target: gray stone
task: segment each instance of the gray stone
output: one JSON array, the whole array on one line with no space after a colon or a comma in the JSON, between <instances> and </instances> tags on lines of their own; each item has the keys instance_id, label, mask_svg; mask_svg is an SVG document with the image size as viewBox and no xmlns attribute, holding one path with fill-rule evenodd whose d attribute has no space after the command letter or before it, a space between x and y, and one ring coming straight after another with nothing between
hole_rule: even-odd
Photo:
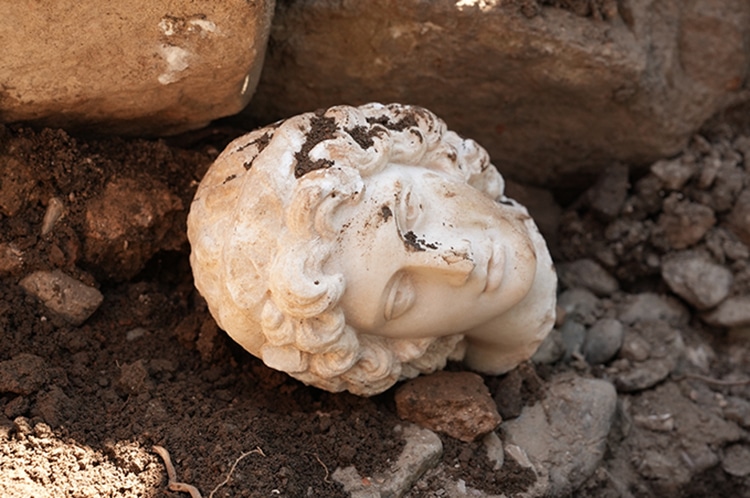
<instances>
[{"instance_id":1,"label":"gray stone","mask_svg":"<svg viewBox=\"0 0 750 498\"><path fill-rule=\"evenodd\" d=\"M565 353L564 356L565 360L569 360L574 357L579 357L582 353L582 349L586 336L586 328L581 324L573 320L567 320L560 329L561 336L563 343Z\"/></svg>"},{"instance_id":2,"label":"gray stone","mask_svg":"<svg viewBox=\"0 0 750 498\"><path fill-rule=\"evenodd\" d=\"M750 447L744 444L733 444L724 449L722 460L722 468L729 474L736 477L744 477L750 474Z\"/></svg>"},{"instance_id":3,"label":"gray stone","mask_svg":"<svg viewBox=\"0 0 750 498\"><path fill-rule=\"evenodd\" d=\"M618 163L605 169L601 174L595 184L585 193L592 211L596 213L606 220L611 220L618 216L627 197L628 191L630 186L629 181L629 170L626 165Z\"/></svg>"},{"instance_id":4,"label":"gray stone","mask_svg":"<svg viewBox=\"0 0 750 498\"><path fill-rule=\"evenodd\" d=\"M566 496L579 487L598 467L604 455L607 437L616 411L617 394L611 383L601 380L565 376L554 379L549 385L547 394L542 402L526 407L519 418L503 422L501 426L507 453L515 444L526 455L537 473L548 475L549 488L544 496Z\"/></svg>"},{"instance_id":5,"label":"gray stone","mask_svg":"<svg viewBox=\"0 0 750 498\"><path fill-rule=\"evenodd\" d=\"M79 325L86 321L97 309L103 301L103 296L98 290L82 283L59 270L52 271L37 271L21 280L20 285L30 294L41 300L48 309L74 325Z\"/></svg>"},{"instance_id":6,"label":"gray stone","mask_svg":"<svg viewBox=\"0 0 750 498\"><path fill-rule=\"evenodd\" d=\"M248 102L259 79L275 1L271 0L248 2L241 0L196 3L188 0L112 3L105 9L93 9L81 2L64 0L30 5L16 2L0 2L0 32L14 34L3 38L3 63L0 67L0 122L31 121L39 125L94 130L98 133L157 134L175 133L204 126L214 119L239 112Z\"/></svg>"},{"instance_id":7,"label":"gray stone","mask_svg":"<svg viewBox=\"0 0 750 498\"><path fill-rule=\"evenodd\" d=\"M271 45L257 93L247 112L249 118L267 122L298 113L341 103L406 102L423 105L445 119L452 129L486 146L502 171L519 180L549 184L561 178L580 182L579 171L593 172L614 160L643 164L677 153L703 121L726 105L746 98L741 91L748 54L745 40L750 30L749 5L743 0L632 2L601 14L605 21L577 16L566 10L543 5L522 15L519 2L439 0L426 3L418 0L391 2L343 2L336 0L320 0L313 2L278 2Z\"/></svg>"},{"instance_id":8,"label":"gray stone","mask_svg":"<svg viewBox=\"0 0 750 498\"><path fill-rule=\"evenodd\" d=\"M733 281L733 277L731 271L725 267L714 263L708 255L703 252L693 251L683 251L666 256L662 261L661 275L671 290L695 307L700 310L706 310L718 304L729 295Z\"/></svg>"},{"instance_id":9,"label":"gray stone","mask_svg":"<svg viewBox=\"0 0 750 498\"><path fill-rule=\"evenodd\" d=\"M750 295L745 295L741 296L735 296L727 299L723 302L714 310L702 316L703 321L711 325L725 327L744 327L750 325Z\"/></svg>"},{"instance_id":10,"label":"gray stone","mask_svg":"<svg viewBox=\"0 0 750 498\"><path fill-rule=\"evenodd\" d=\"M679 496L685 494L685 486L698 475L721 462L716 450L741 438L744 433L733 422L727 421L716 407L715 393L708 390L707 404L697 403L692 389L681 389L677 383L666 382L636 396L622 396L630 405L628 411L631 419L643 421L651 417L653 421L646 428L641 424L634 424L621 448L613 448L614 452L627 459L633 470L650 481L658 496ZM638 458L633 458L632 448L638 448ZM620 450L632 451L627 456Z\"/></svg>"},{"instance_id":11,"label":"gray stone","mask_svg":"<svg viewBox=\"0 0 750 498\"><path fill-rule=\"evenodd\" d=\"M591 328L587 330L582 352L587 361L591 364L602 364L607 362L615 356L619 350L623 341L624 329L622 323L615 319L605 318L596 322Z\"/></svg>"},{"instance_id":12,"label":"gray stone","mask_svg":"<svg viewBox=\"0 0 750 498\"><path fill-rule=\"evenodd\" d=\"M664 203L664 210L658 220L657 226L664 234L668 246L664 249L674 249L678 250L687 248L699 242L703 237L716 223L716 218L712 209L707 206L686 200L682 200L682 194L674 193L667 198Z\"/></svg>"},{"instance_id":13,"label":"gray stone","mask_svg":"<svg viewBox=\"0 0 750 498\"><path fill-rule=\"evenodd\" d=\"M627 360L622 362L618 361L613 364L615 383L619 391L626 392L638 391L652 387L665 379L676 367L685 350L685 346L680 332L663 321L654 321L650 322L639 322L627 330L624 337L620 356ZM631 342L647 344L648 357L641 360L634 358L631 352Z\"/></svg>"},{"instance_id":14,"label":"gray stone","mask_svg":"<svg viewBox=\"0 0 750 498\"><path fill-rule=\"evenodd\" d=\"M666 189L677 191L682 189L682 188L697 170L697 165L693 162L686 161L682 155L680 158L663 160L658 161L651 166L650 171L660 180Z\"/></svg>"},{"instance_id":15,"label":"gray stone","mask_svg":"<svg viewBox=\"0 0 750 498\"><path fill-rule=\"evenodd\" d=\"M560 360L565 355L565 347L562 335L559 330L555 328L550 331L530 360L537 364L552 364Z\"/></svg>"},{"instance_id":16,"label":"gray stone","mask_svg":"<svg viewBox=\"0 0 750 498\"><path fill-rule=\"evenodd\" d=\"M678 325L687 320L689 315L687 311L677 300L656 294L652 293L643 293L630 296L618 307L618 319L625 324L629 325L642 321L664 320L673 325Z\"/></svg>"},{"instance_id":17,"label":"gray stone","mask_svg":"<svg viewBox=\"0 0 750 498\"><path fill-rule=\"evenodd\" d=\"M504 463L504 451L503 444L497 433L493 431L487 434L482 441L489 460L494 463L493 470L497 470L501 469Z\"/></svg>"},{"instance_id":18,"label":"gray stone","mask_svg":"<svg viewBox=\"0 0 750 498\"><path fill-rule=\"evenodd\" d=\"M495 429L502 422L495 403L482 379L479 375L468 372L453 372L442 371L429 375L415 378L407 382L396 391L395 398L397 413L401 418L466 442L471 442Z\"/></svg>"},{"instance_id":19,"label":"gray stone","mask_svg":"<svg viewBox=\"0 0 750 498\"><path fill-rule=\"evenodd\" d=\"M565 311L566 317L574 319L586 325L590 325L595 322L601 312L601 304L599 299L591 292L585 289L579 288L574 288L563 291L558 298L557 305Z\"/></svg>"},{"instance_id":20,"label":"gray stone","mask_svg":"<svg viewBox=\"0 0 750 498\"><path fill-rule=\"evenodd\" d=\"M741 426L747 429L750 429L750 401L734 396L727 397L727 404L724 408L723 413L726 418L737 423Z\"/></svg>"},{"instance_id":21,"label":"gray stone","mask_svg":"<svg viewBox=\"0 0 750 498\"><path fill-rule=\"evenodd\" d=\"M34 393L40 389L49 379L49 373L46 367L46 361L42 358L38 356L25 353L21 353L8 360L0 362L0 393L12 393L24 395L29 395Z\"/></svg>"},{"instance_id":22,"label":"gray stone","mask_svg":"<svg viewBox=\"0 0 750 498\"><path fill-rule=\"evenodd\" d=\"M375 498L396 497L403 496L422 475L427 470L437 465L442 454L443 449L441 440L436 434L428 430L413 425L409 425L400 432L407 443L397 461L385 473L374 476L370 476L364 481L354 466L338 468L332 474L333 479L343 485L345 491L349 493L352 498Z\"/></svg>"},{"instance_id":23,"label":"gray stone","mask_svg":"<svg viewBox=\"0 0 750 498\"><path fill-rule=\"evenodd\" d=\"M589 290L599 296L608 296L619 290L619 284L616 279L609 274L603 267L594 261L589 259L583 259L558 265L558 276L563 285L569 289L576 288L583 288Z\"/></svg>"}]
</instances>

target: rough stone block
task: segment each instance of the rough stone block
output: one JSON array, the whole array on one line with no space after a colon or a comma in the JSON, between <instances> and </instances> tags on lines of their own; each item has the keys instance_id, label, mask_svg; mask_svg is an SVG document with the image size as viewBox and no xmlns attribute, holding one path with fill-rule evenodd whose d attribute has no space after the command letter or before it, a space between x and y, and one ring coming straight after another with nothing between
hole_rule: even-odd
<instances>
[{"instance_id":1,"label":"rough stone block","mask_svg":"<svg viewBox=\"0 0 750 498\"><path fill-rule=\"evenodd\" d=\"M0 40L3 54L0 69L0 122L30 121L40 125L91 129L97 132L140 134L167 134L200 127L217 118L238 112L247 104L258 82L275 0L255 1L231 0L221 2L161 1L114 2L98 5L64 0L55 2L1 2L0 8Z\"/></svg>"}]
</instances>

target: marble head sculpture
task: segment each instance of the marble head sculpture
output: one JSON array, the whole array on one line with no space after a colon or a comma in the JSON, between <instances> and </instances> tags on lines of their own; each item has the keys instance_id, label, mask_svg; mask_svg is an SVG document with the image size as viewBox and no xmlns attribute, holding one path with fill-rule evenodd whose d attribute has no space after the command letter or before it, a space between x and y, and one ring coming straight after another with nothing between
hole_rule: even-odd
<instances>
[{"instance_id":1,"label":"marble head sculpture","mask_svg":"<svg viewBox=\"0 0 750 498\"><path fill-rule=\"evenodd\" d=\"M531 356L552 327L555 307L556 275L545 243L524 207L504 196L504 181L480 146L447 130L444 122L423 108L401 105L370 104L359 107L342 106L296 116L238 138L216 159L198 188L187 223L195 282L216 321L233 339L270 366L309 384L331 391L347 390L360 396L380 393L400 380L442 368L448 359L463 360L471 369L490 374L504 373Z\"/></svg>"}]
</instances>

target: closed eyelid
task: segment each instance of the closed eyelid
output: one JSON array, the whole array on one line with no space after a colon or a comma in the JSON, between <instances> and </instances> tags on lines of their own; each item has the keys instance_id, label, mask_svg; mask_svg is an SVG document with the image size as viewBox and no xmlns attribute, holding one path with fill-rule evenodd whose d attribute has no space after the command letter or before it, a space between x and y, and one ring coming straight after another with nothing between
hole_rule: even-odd
<instances>
[{"instance_id":1,"label":"closed eyelid","mask_svg":"<svg viewBox=\"0 0 750 498\"><path fill-rule=\"evenodd\" d=\"M416 299L416 291L411 277L407 272L401 271L396 273L386 287L384 310L384 317L386 321L394 320L402 315L412 308Z\"/></svg>"}]
</instances>

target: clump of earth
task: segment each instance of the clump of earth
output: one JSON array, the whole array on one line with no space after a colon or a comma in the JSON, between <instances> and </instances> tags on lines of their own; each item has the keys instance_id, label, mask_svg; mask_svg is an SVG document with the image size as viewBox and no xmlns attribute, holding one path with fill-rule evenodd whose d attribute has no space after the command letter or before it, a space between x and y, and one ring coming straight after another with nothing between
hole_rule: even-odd
<instances>
[{"instance_id":1,"label":"clump of earth","mask_svg":"<svg viewBox=\"0 0 750 498\"><path fill-rule=\"evenodd\" d=\"M73 138L61 130L0 127L0 452L2 496L170 496L164 463L152 448L157 445L168 449L180 481L196 486L206 496L350 496L334 473L352 465L365 486L390 470L404 450L406 423L398 416L393 389L373 398L323 392L270 369L236 345L217 327L192 283L184 221L198 182L221 148L243 131L220 125L167 140ZM695 136L683 154L648 165L605 165L598 182L575 193L554 192L563 205L556 234L548 234L560 275L559 322L534 359L506 376L483 378L505 422L495 431L501 442L524 410L546 404L545 391L558 377L605 380L617 388L616 408L606 438L606 450L571 492L578 496L742 496L750 487L750 131L741 122L716 121ZM503 466L490 459L481 442L464 442L441 433L442 455L404 494L411 497L525 495L542 479L506 454Z\"/></svg>"}]
</instances>

